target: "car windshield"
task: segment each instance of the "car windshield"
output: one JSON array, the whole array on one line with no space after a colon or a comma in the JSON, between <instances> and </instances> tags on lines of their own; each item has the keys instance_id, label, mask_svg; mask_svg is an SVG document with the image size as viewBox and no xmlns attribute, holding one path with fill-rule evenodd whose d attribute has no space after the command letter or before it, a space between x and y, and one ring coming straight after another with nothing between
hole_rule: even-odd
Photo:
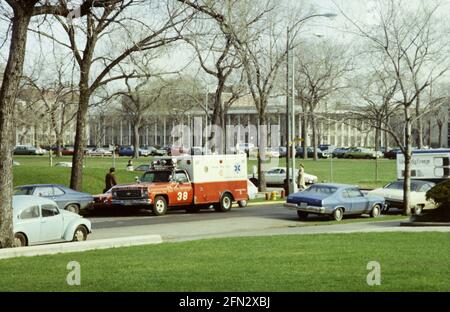
<instances>
[{"instance_id":1,"label":"car windshield","mask_svg":"<svg viewBox=\"0 0 450 312\"><path fill-rule=\"evenodd\" d=\"M143 182L169 182L171 177L172 173L171 171L151 171L153 172L148 172L144 174L141 180Z\"/></svg>"},{"instance_id":2,"label":"car windshield","mask_svg":"<svg viewBox=\"0 0 450 312\"><path fill-rule=\"evenodd\" d=\"M14 195L32 195L33 191L33 187L19 187L14 189Z\"/></svg>"},{"instance_id":3,"label":"car windshield","mask_svg":"<svg viewBox=\"0 0 450 312\"><path fill-rule=\"evenodd\" d=\"M336 187L321 185L314 185L310 187L303 191L303 193L318 194L330 194L328 195L334 194L337 190L337 188Z\"/></svg>"}]
</instances>

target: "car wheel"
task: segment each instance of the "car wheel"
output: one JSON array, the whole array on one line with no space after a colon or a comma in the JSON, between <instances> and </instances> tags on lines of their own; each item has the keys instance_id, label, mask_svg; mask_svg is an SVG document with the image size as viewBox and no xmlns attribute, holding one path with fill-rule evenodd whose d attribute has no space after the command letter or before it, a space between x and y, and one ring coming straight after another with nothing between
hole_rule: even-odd
<instances>
[{"instance_id":1,"label":"car wheel","mask_svg":"<svg viewBox=\"0 0 450 312\"><path fill-rule=\"evenodd\" d=\"M303 221L307 219L308 215L308 213L303 211L297 210L297 214L300 221L301 220Z\"/></svg>"},{"instance_id":2,"label":"car wheel","mask_svg":"<svg viewBox=\"0 0 450 312\"><path fill-rule=\"evenodd\" d=\"M75 231L73 236L73 240L71 241L78 242L85 241L87 240L87 236L88 234L86 228L83 226L78 226Z\"/></svg>"},{"instance_id":3,"label":"car wheel","mask_svg":"<svg viewBox=\"0 0 450 312\"><path fill-rule=\"evenodd\" d=\"M27 246L27 239L25 235L21 233L16 233L14 236L13 243L13 247L22 247Z\"/></svg>"},{"instance_id":4,"label":"car wheel","mask_svg":"<svg viewBox=\"0 0 450 312\"><path fill-rule=\"evenodd\" d=\"M419 205L415 207L414 212L415 215L421 215L423 210L423 206L421 205Z\"/></svg>"},{"instance_id":5,"label":"car wheel","mask_svg":"<svg viewBox=\"0 0 450 312\"><path fill-rule=\"evenodd\" d=\"M227 212L231 210L232 206L232 198L230 194L228 193L224 193L226 194L223 194L220 200L219 205L218 203L215 207L215 210L218 212Z\"/></svg>"},{"instance_id":6,"label":"car wheel","mask_svg":"<svg viewBox=\"0 0 450 312\"><path fill-rule=\"evenodd\" d=\"M240 200L242 201L238 201L238 204L240 208L244 208L247 207L248 203L248 201L246 200Z\"/></svg>"},{"instance_id":7,"label":"car wheel","mask_svg":"<svg viewBox=\"0 0 450 312\"><path fill-rule=\"evenodd\" d=\"M74 204L71 204L67 206L66 205L65 210L66 210L73 213L79 214L79 209L78 205Z\"/></svg>"},{"instance_id":8,"label":"car wheel","mask_svg":"<svg viewBox=\"0 0 450 312\"><path fill-rule=\"evenodd\" d=\"M343 217L344 213L342 208L339 208L335 209L332 215L335 221L341 221Z\"/></svg>"},{"instance_id":9,"label":"car wheel","mask_svg":"<svg viewBox=\"0 0 450 312\"><path fill-rule=\"evenodd\" d=\"M373 218L379 217L381 213L381 208L379 204L375 204L377 205L374 205L371 211L370 216Z\"/></svg>"},{"instance_id":10,"label":"car wheel","mask_svg":"<svg viewBox=\"0 0 450 312\"><path fill-rule=\"evenodd\" d=\"M162 196L157 196L155 199L153 210L153 211L156 216L160 216L166 214L168 208L167 205L167 200Z\"/></svg>"}]
</instances>

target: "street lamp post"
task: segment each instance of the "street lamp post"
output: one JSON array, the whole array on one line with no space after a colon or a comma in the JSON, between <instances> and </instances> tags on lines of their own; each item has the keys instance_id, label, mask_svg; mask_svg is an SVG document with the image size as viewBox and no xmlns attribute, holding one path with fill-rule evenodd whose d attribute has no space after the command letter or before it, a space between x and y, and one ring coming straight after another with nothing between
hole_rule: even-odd
<instances>
[{"instance_id":1,"label":"street lamp post","mask_svg":"<svg viewBox=\"0 0 450 312\"><path fill-rule=\"evenodd\" d=\"M287 188L287 196L295 191L295 116L294 105L295 99L294 58L292 53L292 66L289 66L290 56L292 48L290 44L290 34L292 29L299 24L309 19L316 17L320 17L333 18L338 15L331 13L327 13L325 14L314 14L303 18L298 21L291 27L287 27L286 56L286 147L287 151L286 158L286 179L288 187ZM290 90L290 84L292 88L292 95ZM292 97L291 101L289 97L290 93ZM290 67L292 67L292 74L290 71ZM292 81L289 80L291 76ZM292 178L290 177L292 172Z\"/></svg>"}]
</instances>

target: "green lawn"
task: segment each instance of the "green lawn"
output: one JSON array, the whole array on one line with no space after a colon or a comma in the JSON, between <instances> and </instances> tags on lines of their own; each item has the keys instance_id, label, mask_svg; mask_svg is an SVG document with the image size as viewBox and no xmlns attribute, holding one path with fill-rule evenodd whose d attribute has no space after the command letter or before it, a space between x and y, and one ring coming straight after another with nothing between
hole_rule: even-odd
<instances>
[{"instance_id":1,"label":"green lawn","mask_svg":"<svg viewBox=\"0 0 450 312\"><path fill-rule=\"evenodd\" d=\"M0 291L450 291L450 233L431 233L374 233L302 235L216 239L104 250L69 254L0 260ZM69 261L78 261L81 266L81 286L71 286L66 285L67 265ZM381 286L368 286L365 280L369 271L366 267L369 261L378 261L381 266Z\"/></svg>"},{"instance_id":2,"label":"green lawn","mask_svg":"<svg viewBox=\"0 0 450 312\"><path fill-rule=\"evenodd\" d=\"M388 182L396 179L396 165L395 161L387 160L379 160L379 181L375 181L375 160L355 160L333 159L333 182L356 184L366 188L372 188L384 185ZM68 185L70 180L70 168L49 167L49 160L47 156L15 156L14 159L20 162L20 166L14 167L14 185L18 185L40 183L57 183ZM85 166L83 190L89 193L94 194L100 193L104 187L104 177L108 170L113 164L112 158L101 158L87 157ZM320 181L330 182L330 160L321 160L317 161L309 160L297 160L297 164L302 163L305 165L306 172L318 176ZM119 183L128 183L134 181L134 177L142 173L127 172L125 169L129 157L116 158L117 176ZM134 161L134 165L145 164L150 162L152 158L143 158ZM253 171L253 166L257 164L255 160L249 160L248 167L249 174ZM71 157L64 157L61 159L53 159L54 163L61 161L67 162L71 162ZM285 159L279 161L279 166L285 166Z\"/></svg>"}]
</instances>

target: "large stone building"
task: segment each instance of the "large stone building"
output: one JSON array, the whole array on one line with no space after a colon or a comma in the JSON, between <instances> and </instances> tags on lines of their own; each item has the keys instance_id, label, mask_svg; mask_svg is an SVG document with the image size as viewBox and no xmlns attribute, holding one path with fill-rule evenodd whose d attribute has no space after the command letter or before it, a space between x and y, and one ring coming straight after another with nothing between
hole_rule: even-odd
<instances>
[{"instance_id":1,"label":"large stone building","mask_svg":"<svg viewBox=\"0 0 450 312\"><path fill-rule=\"evenodd\" d=\"M337 146L356 146L375 147L375 130L371 128L362 120L352 120L347 118L350 106L334 104L316 111L318 144L331 144ZM140 131L140 139L141 145L161 146L171 145L174 141L171 130L176 126L182 124L193 129L195 124L203 130L210 122L204 110L198 107L185 110L161 109L148 113L144 120L144 124ZM90 111L88 119L87 139L88 145L131 145L133 141L133 126L119 110L103 111ZM449 107L448 103L438 112L427 114L424 118L424 144L433 147L448 147L450 142L449 121ZM227 125L247 127L251 125L258 126L258 115L250 95L247 95L237 100L229 109L225 117ZM270 130L273 125L279 126L277 133L268 133L269 136L278 136L278 145L286 145L286 128L285 97L270 98L267 110L267 125ZM16 136L17 144L47 145L51 141L55 142L55 137L49 127L28 126L22 123L18 125ZM307 129L302 129L302 121L304 116L299 105L296 105L295 123L295 133L298 138L303 138L308 146L312 146L312 130L309 124ZM64 144L72 145L76 133L73 120L64 131ZM394 142L387 133L382 133L380 140L381 146L395 146ZM39 118L39 122L44 124L49 121L48 116L44 114ZM255 140L247 135L245 141L251 141ZM207 99L212 103L212 95ZM191 146L195 146L197 142L191 142ZM206 134L200 143L206 139ZM225 101L229 95L225 94Z\"/></svg>"}]
</instances>

